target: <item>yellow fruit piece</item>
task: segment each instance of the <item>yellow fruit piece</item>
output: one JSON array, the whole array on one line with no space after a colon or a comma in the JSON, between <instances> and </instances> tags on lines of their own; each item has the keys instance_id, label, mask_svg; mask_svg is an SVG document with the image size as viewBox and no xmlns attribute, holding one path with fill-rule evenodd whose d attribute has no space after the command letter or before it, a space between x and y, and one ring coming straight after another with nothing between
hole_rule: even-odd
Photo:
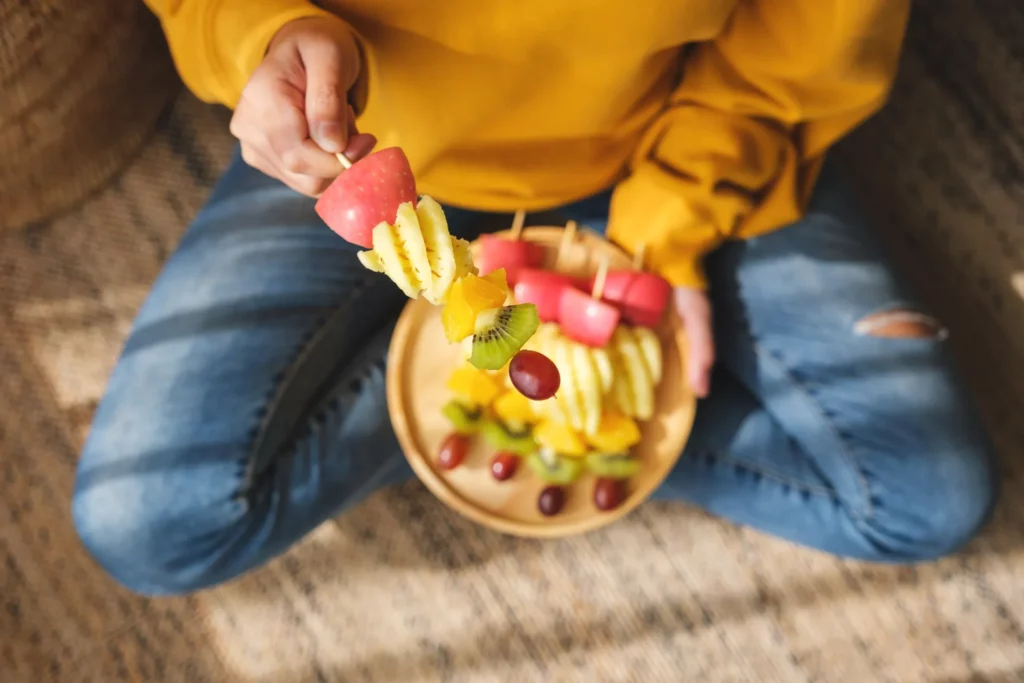
<instances>
[{"instance_id":1,"label":"yellow fruit piece","mask_svg":"<svg viewBox=\"0 0 1024 683\"><path fill-rule=\"evenodd\" d=\"M466 365L455 370L449 378L446 386L458 397L475 407L489 407L501 391L501 387L495 377L485 371Z\"/></svg>"},{"instance_id":2,"label":"yellow fruit piece","mask_svg":"<svg viewBox=\"0 0 1024 683\"><path fill-rule=\"evenodd\" d=\"M590 348L589 352L592 358L600 380L601 388L602 393L609 393L612 389L614 378L614 369L608 353L606 349Z\"/></svg>"},{"instance_id":3,"label":"yellow fruit piece","mask_svg":"<svg viewBox=\"0 0 1024 683\"><path fill-rule=\"evenodd\" d=\"M663 368L662 349L660 340L652 329L641 327L633 327L632 333L639 347L646 367L654 385L658 384L662 377Z\"/></svg>"},{"instance_id":4,"label":"yellow fruit piece","mask_svg":"<svg viewBox=\"0 0 1024 683\"><path fill-rule=\"evenodd\" d=\"M416 208L416 213L422 235L431 273L434 279L432 288L423 294L426 298L436 305L444 302L457 275L457 264L453 244L445 216L441 207L436 201L427 196L422 196Z\"/></svg>"},{"instance_id":5,"label":"yellow fruit piece","mask_svg":"<svg viewBox=\"0 0 1024 683\"><path fill-rule=\"evenodd\" d=\"M448 341L454 343L469 337L473 332L476 317L469 306L463 293L464 281L460 279L453 284L449 292L447 301L442 310L441 316L445 335Z\"/></svg>"},{"instance_id":6,"label":"yellow fruit piece","mask_svg":"<svg viewBox=\"0 0 1024 683\"><path fill-rule=\"evenodd\" d=\"M397 228L382 222L373 228L372 235L373 247L378 256L385 274L410 298L416 298L420 290L420 286L410 263L401 247L400 240L397 233Z\"/></svg>"},{"instance_id":7,"label":"yellow fruit piece","mask_svg":"<svg viewBox=\"0 0 1024 683\"><path fill-rule=\"evenodd\" d=\"M477 275L478 271L474 264L469 242L460 238L452 237L451 239L455 261L456 271L456 278L469 274Z\"/></svg>"},{"instance_id":8,"label":"yellow fruit piece","mask_svg":"<svg viewBox=\"0 0 1024 683\"><path fill-rule=\"evenodd\" d=\"M600 380L588 348L582 344L572 343L571 347L572 359L572 369L578 394L581 411L582 431L589 435L597 432L601 419L602 392Z\"/></svg>"},{"instance_id":9,"label":"yellow fruit piece","mask_svg":"<svg viewBox=\"0 0 1024 683\"><path fill-rule=\"evenodd\" d=\"M470 307L479 312L484 310L496 308L503 305L507 294L507 287L504 269L500 270L483 277L471 274L465 275L460 281L464 283L463 288L463 294Z\"/></svg>"},{"instance_id":10,"label":"yellow fruit piece","mask_svg":"<svg viewBox=\"0 0 1024 683\"><path fill-rule=\"evenodd\" d=\"M399 247L408 263L418 289L424 291L432 296L434 280L431 266L426 249L425 240L415 208L409 201L399 205L397 212L395 225L392 233L396 235L399 242Z\"/></svg>"},{"instance_id":11,"label":"yellow fruit piece","mask_svg":"<svg viewBox=\"0 0 1024 683\"><path fill-rule=\"evenodd\" d=\"M468 242L450 235L446 219L440 205L430 197L423 196L415 208L408 201L398 207L395 225L380 223L372 232L373 249L356 254L366 269L388 275L410 299L422 294L431 304L440 305L446 301L453 283L462 276L476 273Z\"/></svg>"},{"instance_id":12,"label":"yellow fruit piece","mask_svg":"<svg viewBox=\"0 0 1024 683\"><path fill-rule=\"evenodd\" d=\"M492 406L495 415L507 424L531 424L537 421L531 402L516 390L503 392L495 401Z\"/></svg>"},{"instance_id":13,"label":"yellow fruit piece","mask_svg":"<svg viewBox=\"0 0 1024 683\"><path fill-rule=\"evenodd\" d=\"M481 311L503 306L507 292L503 270L497 275L490 274L483 278L473 274L468 274L455 281L450 290L442 314L442 321L447 339L451 342L460 341L473 333L477 317Z\"/></svg>"},{"instance_id":14,"label":"yellow fruit piece","mask_svg":"<svg viewBox=\"0 0 1024 683\"><path fill-rule=\"evenodd\" d=\"M629 416L636 416L636 409L628 376L625 372L623 367L619 364L615 375L613 387L613 394L616 406L625 414Z\"/></svg>"},{"instance_id":15,"label":"yellow fruit piece","mask_svg":"<svg viewBox=\"0 0 1024 683\"><path fill-rule=\"evenodd\" d=\"M612 412L605 412L602 416L599 428L595 433L585 436L588 443L596 449L605 453L624 453L641 439L638 424L631 418L617 411Z\"/></svg>"},{"instance_id":16,"label":"yellow fruit piece","mask_svg":"<svg viewBox=\"0 0 1024 683\"><path fill-rule=\"evenodd\" d=\"M646 420L652 417L654 402L654 383L645 364L640 349L633 336L620 326L613 335L612 343L615 347L621 362L619 366L620 370L628 379L629 386L633 407L632 415L641 420Z\"/></svg>"},{"instance_id":17,"label":"yellow fruit piece","mask_svg":"<svg viewBox=\"0 0 1024 683\"><path fill-rule=\"evenodd\" d=\"M538 424L534 429L533 436L539 445L562 455L572 457L583 457L587 452L587 446L581 437L565 423L546 420Z\"/></svg>"},{"instance_id":18,"label":"yellow fruit piece","mask_svg":"<svg viewBox=\"0 0 1024 683\"><path fill-rule=\"evenodd\" d=\"M357 257L364 267L373 272L384 273L384 268L379 256L373 249L370 250L357 252Z\"/></svg>"},{"instance_id":19,"label":"yellow fruit piece","mask_svg":"<svg viewBox=\"0 0 1024 683\"><path fill-rule=\"evenodd\" d=\"M557 340L552 345L552 353L549 357L557 367L561 378L559 390L556 395L569 419L569 423L573 429L582 431L584 427L583 418L583 409L577 381L577 376L572 367L572 359L571 342L567 340Z\"/></svg>"}]
</instances>

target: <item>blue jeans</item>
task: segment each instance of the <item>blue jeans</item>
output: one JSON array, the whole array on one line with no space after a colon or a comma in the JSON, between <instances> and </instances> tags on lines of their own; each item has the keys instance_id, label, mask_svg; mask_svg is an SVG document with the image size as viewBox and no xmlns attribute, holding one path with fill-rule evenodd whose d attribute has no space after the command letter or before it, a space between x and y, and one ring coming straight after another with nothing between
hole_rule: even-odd
<instances>
[{"instance_id":1,"label":"blue jeans","mask_svg":"<svg viewBox=\"0 0 1024 683\"><path fill-rule=\"evenodd\" d=\"M309 201L235 159L163 271L138 316L99 408L81 458L73 500L73 516L84 545L118 582L144 595L188 592L231 579L279 554L319 524L384 486L412 478L389 423L385 402L386 351L394 322L406 299L388 279L362 269L351 246L323 227ZM844 185L827 169L806 218L775 233L721 248L708 259L719 358L708 399L700 403L690 444L656 497L685 501L740 524L838 555L885 562L922 561L952 552L975 534L992 509L996 486L989 442L938 338L884 338L858 329L857 322L878 312L921 309L896 278ZM452 233L466 237L509 224L512 217L447 208ZM607 217L607 193L557 210L558 215L601 230Z\"/></svg>"}]
</instances>

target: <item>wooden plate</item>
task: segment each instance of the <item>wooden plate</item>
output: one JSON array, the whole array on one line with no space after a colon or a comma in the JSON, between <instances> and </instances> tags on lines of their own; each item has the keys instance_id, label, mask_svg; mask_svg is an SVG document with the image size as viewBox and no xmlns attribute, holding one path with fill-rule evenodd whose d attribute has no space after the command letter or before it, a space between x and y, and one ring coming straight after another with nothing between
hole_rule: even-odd
<instances>
[{"instance_id":1,"label":"wooden plate","mask_svg":"<svg viewBox=\"0 0 1024 683\"><path fill-rule=\"evenodd\" d=\"M401 446L417 477L445 504L474 521L495 530L521 536L554 538L590 531L617 520L639 505L659 486L679 458L692 427L697 402L684 381L685 339L680 321L673 311L666 315L658 333L663 345L664 373L656 392L656 411L654 417L641 426L642 440L631 452L644 463L640 473L629 481L628 499L614 511L600 512L593 504L594 477L587 473L567 488L566 507L557 515L545 518L536 508L539 495L545 484L522 463L513 478L499 483L490 473L491 450L482 439L475 439L465 462L453 471L435 469L434 462L440 444L451 428L439 409L451 397L445 383L452 370L465 361L460 345L446 343L441 322L441 309L421 299L410 301L400 317L390 346L387 379L387 397L390 416ZM602 257L608 255L610 269L630 268L630 259L614 245L591 232L577 231L562 255L557 269L572 275L589 275L596 271ZM544 246L547 267L553 267L565 229L556 227L534 227L523 231L522 238Z\"/></svg>"}]
</instances>

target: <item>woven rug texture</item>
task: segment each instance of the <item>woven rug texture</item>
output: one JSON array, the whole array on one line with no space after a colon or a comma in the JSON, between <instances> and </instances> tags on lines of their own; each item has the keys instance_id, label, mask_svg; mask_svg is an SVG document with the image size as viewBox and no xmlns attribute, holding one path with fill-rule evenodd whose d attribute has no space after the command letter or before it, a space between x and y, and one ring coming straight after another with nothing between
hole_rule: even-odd
<instances>
[{"instance_id":1,"label":"woven rug texture","mask_svg":"<svg viewBox=\"0 0 1024 683\"><path fill-rule=\"evenodd\" d=\"M1024 6L1017 0L976 3L934 0L917 6L892 103L835 152L895 254L951 331L950 340L999 447L1003 494L994 519L983 535L956 557L916 568L876 566L839 560L730 525L688 507L649 504L608 529L557 543L519 540L482 530L446 509L416 482L377 494L346 515L324 524L285 556L229 585L186 598L144 599L125 592L101 573L78 544L68 508L78 450L137 307L233 151L225 113L182 92L136 160L100 193L55 221L0 235L0 675L2 683L155 681L163 683L448 682L838 682L1007 683L1024 681L1024 195Z\"/></svg>"}]
</instances>

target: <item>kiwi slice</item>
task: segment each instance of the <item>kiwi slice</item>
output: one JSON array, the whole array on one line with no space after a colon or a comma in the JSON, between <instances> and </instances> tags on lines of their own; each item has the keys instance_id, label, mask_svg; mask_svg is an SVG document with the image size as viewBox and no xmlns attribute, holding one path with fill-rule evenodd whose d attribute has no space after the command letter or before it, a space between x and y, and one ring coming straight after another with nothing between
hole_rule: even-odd
<instances>
[{"instance_id":1,"label":"kiwi slice","mask_svg":"<svg viewBox=\"0 0 1024 683\"><path fill-rule=\"evenodd\" d=\"M477 368L487 370L501 370L533 335L539 327L539 319L536 306L532 304L520 304L484 310L476 318L470 358L470 363Z\"/></svg>"},{"instance_id":2,"label":"kiwi slice","mask_svg":"<svg viewBox=\"0 0 1024 683\"><path fill-rule=\"evenodd\" d=\"M581 461L556 454L546 449L542 449L528 456L526 460L528 466L539 478L548 483L562 485L570 484L579 477L583 469Z\"/></svg>"},{"instance_id":3,"label":"kiwi slice","mask_svg":"<svg viewBox=\"0 0 1024 683\"><path fill-rule=\"evenodd\" d=\"M442 413L452 424L455 431L460 434L467 435L473 434L479 431L484 420L481 411L478 409L470 407L456 400L451 400L442 407Z\"/></svg>"},{"instance_id":4,"label":"kiwi slice","mask_svg":"<svg viewBox=\"0 0 1024 683\"><path fill-rule=\"evenodd\" d=\"M630 455L622 453L607 454L603 453L590 453L585 458L586 467L592 473L600 477L615 479L627 479L637 474L640 469L640 463Z\"/></svg>"},{"instance_id":5,"label":"kiwi slice","mask_svg":"<svg viewBox=\"0 0 1024 683\"><path fill-rule=\"evenodd\" d=\"M481 431L485 439L495 450L512 452L523 456L527 456L537 451L537 445L532 436L530 428L526 426L517 429L498 420L485 420L481 426Z\"/></svg>"}]
</instances>

